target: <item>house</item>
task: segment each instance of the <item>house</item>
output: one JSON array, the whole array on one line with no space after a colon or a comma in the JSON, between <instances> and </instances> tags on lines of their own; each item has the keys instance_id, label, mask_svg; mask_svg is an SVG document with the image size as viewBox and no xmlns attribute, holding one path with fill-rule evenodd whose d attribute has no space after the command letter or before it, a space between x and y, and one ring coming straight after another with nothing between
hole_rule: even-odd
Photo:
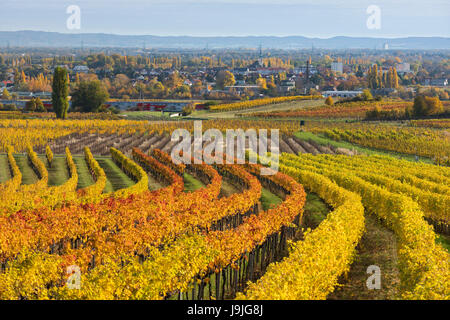
<instances>
[{"instance_id":1,"label":"house","mask_svg":"<svg viewBox=\"0 0 450 320\"><path fill-rule=\"evenodd\" d=\"M37 93L33 93L32 96L36 98L45 99L50 99L52 97L52 93L50 92L35 92Z\"/></svg>"},{"instance_id":2,"label":"house","mask_svg":"<svg viewBox=\"0 0 450 320\"><path fill-rule=\"evenodd\" d=\"M307 71L307 66L302 66L300 67L294 68L293 71L294 74L305 74ZM309 73L312 75L317 73L317 68L315 66L311 65L309 67Z\"/></svg>"},{"instance_id":3,"label":"house","mask_svg":"<svg viewBox=\"0 0 450 320\"><path fill-rule=\"evenodd\" d=\"M237 85L233 86L226 86L225 89L226 90L234 92L240 95L243 94L244 94L249 91L254 92L258 92L260 91L260 87L257 85Z\"/></svg>"},{"instance_id":4,"label":"house","mask_svg":"<svg viewBox=\"0 0 450 320\"><path fill-rule=\"evenodd\" d=\"M89 72L89 68L86 66L82 65L78 65L73 68L73 71L76 73L87 73Z\"/></svg>"},{"instance_id":5,"label":"house","mask_svg":"<svg viewBox=\"0 0 450 320\"><path fill-rule=\"evenodd\" d=\"M281 73L286 72L286 69L282 68L259 68L255 71L261 75L269 76L270 75L276 75Z\"/></svg>"},{"instance_id":6,"label":"house","mask_svg":"<svg viewBox=\"0 0 450 320\"><path fill-rule=\"evenodd\" d=\"M295 89L296 87L296 85L294 81L284 80L286 81L282 81L279 87L279 90L284 93L287 93Z\"/></svg>"},{"instance_id":7,"label":"house","mask_svg":"<svg viewBox=\"0 0 450 320\"><path fill-rule=\"evenodd\" d=\"M3 90L4 88L13 87L14 85L13 81L8 80L6 81L2 81L0 82L0 86L2 89Z\"/></svg>"},{"instance_id":8,"label":"house","mask_svg":"<svg viewBox=\"0 0 450 320\"><path fill-rule=\"evenodd\" d=\"M235 75L246 76L247 76L251 73L250 72L249 68L235 68L232 73Z\"/></svg>"},{"instance_id":9,"label":"house","mask_svg":"<svg viewBox=\"0 0 450 320\"><path fill-rule=\"evenodd\" d=\"M341 62L333 62L331 65L331 70L334 72L339 73L343 73L343 63Z\"/></svg>"},{"instance_id":10,"label":"house","mask_svg":"<svg viewBox=\"0 0 450 320\"><path fill-rule=\"evenodd\" d=\"M396 69L398 74L402 74L409 73L411 72L410 63L401 63L396 65Z\"/></svg>"},{"instance_id":11,"label":"house","mask_svg":"<svg viewBox=\"0 0 450 320\"><path fill-rule=\"evenodd\" d=\"M337 97L348 98L355 97L363 93L363 91L324 91L323 90L322 95L326 98L330 96L333 97Z\"/></svg>"},{"instance_id":12,"label":"house","mask_svg":"<svg viewBox=\"0 0 450 320\"><path fill-rule=\"evenodd\" d=\"M424 84L426 86L430 86L443 87L448 86L448 79L444 78L439 78L441 79L425 79Z\"/></svg>"}]
</instances>

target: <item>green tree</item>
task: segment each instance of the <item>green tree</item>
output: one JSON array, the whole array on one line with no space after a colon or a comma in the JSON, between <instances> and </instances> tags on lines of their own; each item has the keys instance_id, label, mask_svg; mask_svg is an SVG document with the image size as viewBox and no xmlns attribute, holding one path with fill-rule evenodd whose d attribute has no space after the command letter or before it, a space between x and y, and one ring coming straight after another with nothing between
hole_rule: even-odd
<instances>
[{"instance_id":1,"label":"green tree","mask_svg":"<svg viewBox=\"0 0 450 320\"><path fill-rule=\"evenodd\" d=\"M427 104L425 100L424 96L420 95L415 97L413 108L413 115L416 117L418 117L426 115L427 109Z\"/></svg>"},{"instance_id":2,"label":"green tree","mask_svg":"<svg viewBox=\"0 0 450 320\"><path fill-rule=\"evenodd\" d=\"M32 98L32 99L26 102L25 109L27 111L34 112L36 109L36 105L35 98Z\"/></svg>"},{"instance_id":3,"label":"green tree","mask_svg":"<svg viewBox=\"0 0 450 320\"><path fill-rule=\"evenodd\" d=\"M93 81L82 81L75 90L72 95L72 108L79 110L83 112L97 112L104 103L109 99L109 95L106 89L98 79Z\"/></svg>"},{"instance_id":4,"label":"green tree","mask_svg":"<svg viewBox=\"0 0 450 320\"><path fill-rule=\"evenodd\" d=\"M183 99L187 99L192 98L192 96L190 88L188 85L183 85L181 86L180 86L175 89L174 96L176 98Z\"/></svg>"},{"instance_id":5,"label":"green tree","mask_svg":"<svg viewBox=\"0 0 450 320\"><path fill-rule=\"evenodd\" d=\"M39 97L35 99L36 111L39 112L45 112L47 111L43 103Z\"/></svg>"},{"instance_id":6,"label":"green tree","mask_svg":"<svg viewBox=\"0 0 450 320\"><path fill-rule=\"evenodd\" d=\"M362 69L361 65L358 65L357 71L356 74L357 77L362 78L364 75L364 73Z\"/></svg>"},{"instance_id":7,"label":"green tree","mask_svg":"<svg viewBox=\"0 0 450 320\"><path fill-rule=\"evenodd\" d=\"M192 103L189 104L184 107L183 107L182 111L182 115L185 116L192 114L195 110L195 105Z\"/></svg>"},{"instance_id":8,"label":"green tree","mask_svg":"<svg viewBox=\"0 0 450 320\"><path fill-rule=\"evenodd\" d=\"M66 119L69 106L68 98L69 88L67 72L66 68L56 67L54 73L53 78L52 91L53 89L52 96L52 103L53 109L58 119Z\"/></svg>"}]
</instances>

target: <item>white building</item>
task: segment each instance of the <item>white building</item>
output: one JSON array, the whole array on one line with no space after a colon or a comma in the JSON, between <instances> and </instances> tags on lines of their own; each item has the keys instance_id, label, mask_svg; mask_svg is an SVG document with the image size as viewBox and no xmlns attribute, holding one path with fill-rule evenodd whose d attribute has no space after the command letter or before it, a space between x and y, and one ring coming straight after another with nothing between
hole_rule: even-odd
<instances>
[{"instance_id":1,"label":"white building","mask_svg":"<svg viewBox=\"0 0 450 320\"><path fill-rule=\"evenodd\" d=\"M448 86L448 79L444 78L439 78L441 79L425 79L424 84L424 85L429 86L444 87Z\"/></svg>"},{"instance_id":2,"label":"white building","mask_svg":"<svg viewBox=\"0 0 450 320\"><path fill-rule=\"evenodd\" d=\"M337 73L343 73L343 63L341 62L333 62L331 65L331 70Z\"/></svg>"}]
</instances>

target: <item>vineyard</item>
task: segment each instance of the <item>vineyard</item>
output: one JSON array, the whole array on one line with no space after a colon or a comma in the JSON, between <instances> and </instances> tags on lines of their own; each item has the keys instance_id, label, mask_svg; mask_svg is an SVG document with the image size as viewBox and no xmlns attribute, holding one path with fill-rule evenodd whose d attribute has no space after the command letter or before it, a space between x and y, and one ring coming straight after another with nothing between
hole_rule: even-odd
<instances>
[{"instance_id":1,"label":"vineyard","mask_svg":"<svg viewBox=\"0 0 450 320\"><path fill-rule=\"evenodd\" d=\"M258 112L249 114L245 114L245 116L264 118L304 118L333 119L345 118L354 119L364 119L368 111L372 111L376 107L383 111L402 111L404 112L407 107L411 107L413 103L407 102L390 101L380 102L367 102L350 102L337 104L330 106L325 105L317 107L307 108L300 110L294 110L267 112Z\"/></svg>"},{"instance_id":2,"label":"vineyard","mask_svg":"<svg viewBox=\"0 0 450 320\"><path fill-rule=\"evenodd\" d=\"M282 159L282 171L294 175L303 170L321 175L331 179L347 190L359 194L366 210L382 219L394 232L399 240L399 248L398 252L403 298L420 299L448 299L450 290L450 284L448 280L450 275L448 252L435 242L436 235L427 220L436 226L436 230L448 233L448 203L449 169L427 165L416 165L402 161L398 161L388 158L364 158L358 159L341 156L310 156L306 155L294 156L284 155ZM407 174L400 169L405 167L409 168ZM425 185L430 188L425 190Z\"/></svg>"},{"instance_id":3,"label":"vineyard","mask_svg":"<svg viewBox=\"0 0 450 320\"><path fill-rule=\"evenodd\" d=\"M437 128L429 127L422 127L413 122L412 126L385 124L354 123L322 121L315 122L311 121L306 124L305 130L314 133L321 134L335 141L347 141L359 145L381 150L387 150L400 153L427 157L432 159L438 164L447 164L450 158L450 137L447 131L441 127ZM437 123L445 123L445 121L438 121ZM418 122L419 124L424 122Z\"/></svg>"},{"instance_id":4,"label":"vineyard","mask_svg":"<svg viewBox=\"0 0 450 320\"><path fill-rule=\"evenodd\" d=\"M369 214L378 217L395 235L399 244L397 252L400 279L398 299L446 299L450 298L448 252L436 240L437 234L449 236L450 172L449 168L386 157L359 155L356 151L304 140L293 134L301 129L297 122L244 121L240 120L203 122L203 130L237 128L280 129L280 172L262 176L260 164L231 165L198 163L174 164L170 155L176 144L169 134L178 127L193 131L193 122L152 122L116 120L0 120L1 151L0 158L0 299L54 299L239 300L282 300L325 299L339 287L354 265ZM311 214L311 194L326 208L325 216L314 228L304 222ZM311 130L332 130L324 125ZM274 144L270 135L267 140L269 147ZM249 140L245 139L245 147L249 149ZM212 142L203 142L204 149Z\"/></svg>"},{"instance_id":5,"label":"vineyard","mask_svg":"<svg viewBox=\"0 0 450 320\"><path fill-rule=\"evenodd\" d=\"M225 104L214 105L210 106L210 110L215 112L244 110L262 106L276 104L293 101L310 100L318 99L322 99L322 96L290 96L286 97L270 98L259 99L248 101L240 102Z\"/></svg>"},{"instance_id":6,"label":"vineyard","mask_svg":"<svg viewBox=\"0 0 450 320\"><path fill-rule=\"evenodd\" d=\"M413 108L413 102L401 100L392 100L378 101L375 100L371 101L340 102L332 105L320 105L288 110L277 110L275 108L269 112L256 112L241 114L238 116L245 117L251 117L265 119L289 119L298 118L321 119L367 119L371 113L375 110L379 113L383 113L392 118L400 119L405 118L405 110ZM450 101L442 101L443 107L446 113L450 112ZM435 120L436 123L445 125L446 120ZM423 122L420 121L413 121L419 124ZM425 126L428 124L426 119ZM439 125L437 127L443 127Z\"/></svg>"}]
</instances>

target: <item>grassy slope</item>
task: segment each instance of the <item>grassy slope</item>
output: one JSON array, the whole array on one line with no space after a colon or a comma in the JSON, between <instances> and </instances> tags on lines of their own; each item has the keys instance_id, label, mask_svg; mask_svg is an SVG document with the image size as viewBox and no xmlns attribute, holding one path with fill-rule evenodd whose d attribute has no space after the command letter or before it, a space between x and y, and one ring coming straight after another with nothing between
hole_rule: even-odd
<instances>
[{"instance_id":1,"label":"grassy slope","mask_svg":"<svg viewBox=\"0 0 450 320\"><path fill-rule=\"evenodd\" d=\"M165 187L166 185L162 183L156 179L149 173L148 174L148 179L149 183L148 186L150 191L155 191Z\"/></svg>"},{"instance_id":2,"label":"grassy slope","mask_svg":"<svg viewBox=\"0 0 450 320\"><path fill-rule=\"evenodd\" d=\"M38 177L33 169L29 164L29 162L27 156L21 155L14 155L14 157L19 168L22 174L22 184L27 185L33 184L37 182L38 181Z\"/></svg>"},{"instance_id":3,"label":"grassy slope","mask_svg":"<svg viewBox=\"0 0 450 320\"><path fill-rule=\"evenodd\" d=\"M221 192L219 196L220 197L228 197L235 193L239 193L242 191L238 188L228 180L224 178L223 177L222 182Z\"/></svg>"},{"instance_id":4,"label":"grassy slope","mask_svg":"<svg viewBox=\"0 0 450 320\"><path fill-rule=\"evenodd\" d=\"M283 201L282 199L265 188L262 189L261 199L260 199L262 206L263 210L267 210L273 208L277 206Z\"/></svg>"},{"instance_id":5,"label":"grassy slope","mask_svg":"<svg viewBox=\"0 0 450 320\"><path fill-rule=\"evenodd\" d=\"M322 199L317 195L313 193L307 193L306 204L305 202L303 217L303 223L304 227L314 229L319 226L319 225L327 216L330 211L330 209Z\"/></svg>"},{"instance_id":6,"label":"grassy slope","mask_svg":"<svg viewBox=\"0 0 450 320\"><path fill-rule=\"evenodd\" d=\"M184 180L184 192L193 192L201 188L204 188L205 186L200 180L196 179L193 175L186 173L185 172L183 176Z\"/></svg>"},{"instance_id":7,"label":"grassy slope","mask_svg":"<svg viewBox=\"0 0 450 320\"><path fill-rule=\"evenodd\" d=\"M107 177L107 182L105 187L104 192L105 193L113 192L117 190L127 188L135 184L134 181L129 178L114 162L111 158L102 158L98 157L96 159L101 167L103 168Z\"/></svg>"},{"instance_id":8,"label":"grassy slope","mask_svg":"<svg viewBox=\"0 0 450 320\"><path fill-rule=\"evenodd\" d=\"M45 156L39 156L40 160L46 165L48 172L49 176L48 185L51 186L59 186L65 183L69 178L69 171L67 165L66 160L64 156L54 156L51 168L50 168L47 160Z\"/></svg>"},{"instance_id":9,"label":"grassy slope","mask_svg":"<svg viewBox=\"0 0 450 320\"><path fill-rule=\"evenodd\" d=\"M82 189L94 184L94 181L91 174L90 173L87 163L84 157L73 157L73 159L77 168L78 178L78 182L77 189Z\"/></svg>"},{"instance_id":10,"label":"grassy slope","mask_svg":"<svg viewBox=\"0 0 450 320\"><path fill-rule=\"evenodd\" d=\"M0 155L0 183L4 183L5 182L11 178L11 173L9 169L9 167L7 155Z\"/></svg>"},{"instance_id":11,"label":"grassy slope","mask_svg":"<svg viewBox=\"0 0 450 320\"><path fill-rule=\"evenodd\" d=\"M442 245L446 250L450 252L450 236L448 235L446 235L438 234L438 238L437 238L436 242Z\"/></svg>"}]
</instances>

